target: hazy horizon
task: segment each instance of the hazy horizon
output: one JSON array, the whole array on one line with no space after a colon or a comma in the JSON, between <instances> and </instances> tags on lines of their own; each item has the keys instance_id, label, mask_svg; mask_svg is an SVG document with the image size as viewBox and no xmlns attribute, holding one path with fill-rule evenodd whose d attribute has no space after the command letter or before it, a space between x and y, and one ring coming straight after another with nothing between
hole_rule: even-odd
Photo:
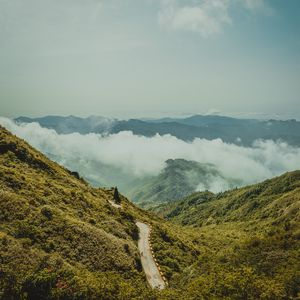
<instances>
[{"instance_id":1,"label":"hazy horizon","mask_svg":"<svg viewBox=\"0 0 300 300\"><path fill-rule=\"evenodd\" d=\"M143 1L123 0L66 0L62 1L54 0L0 1L0 64L1 70L0 79L1 114L6 117L56 115L98 115L128 118L204 113L215 110L223 114L243 115L256 113L287 116L282 118L300 118L299 84L300 72L300 2L295 0L284 1L256 0L147 0Z\"/></svg>"},{"instance_id":2,"label":"hazy horizon","mask_svg":"<svg viewBox=\"0 0 300 300\"><path fill-rule=\"evenodd\" d=\"M216 112L206 111L208 112L182 113L176 113L162 112L148 113L150 112L131 114L125 115L121 113L103 114L95 114L93 113L81 114L33 114L21 115L17 114L7 115L1 114L0 117L6 117L12 119L20 117L39 118L50 116L67 117L71 117L71 116L80 118L97 117L109 118L123 120L135 119L146 120L153 120L161 118L186 118L197 115L206 116L218 116L235 118L240 119L247 119L268 120L272 119L277 120L295 120L300 121L300 116L297 114L288 113L286 114L276 114L253 112L238 112L234 113L226 112Z\"/></svg>"}]
</instances>

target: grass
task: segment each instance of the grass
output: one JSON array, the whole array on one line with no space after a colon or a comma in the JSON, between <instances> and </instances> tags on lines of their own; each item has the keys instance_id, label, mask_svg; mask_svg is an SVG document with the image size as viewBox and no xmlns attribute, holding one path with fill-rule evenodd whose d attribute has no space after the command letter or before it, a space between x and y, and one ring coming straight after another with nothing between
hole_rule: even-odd
<instances>
[{"instance_id":1,"label":"grass","mask_svg":"<svg viewBox=\"0 0 300 300\"><path fill-rule=\"evenodd\" d=\"M300 295L300 209L300 171L295 171L259 184L215 195L208 193L196 193L180 201L157 208L159 214L175 224L156 229L154 246L161 255L157 255L162 268L169 276L171 287L182 290L183 299L297 299ZM178 245L178 241L174 242L176 238L183 241L184 249Z\"/></svg>"},{"instance_id":2,"label":"grass","mask_svg":"<svg viewBox=\"0 0 300 300\"><path fill-rule=\"evenodd\" d=\"M85 181L74 176L67 170L49 160L26 143L0 128L0 251L1 255L0 280L0 299L38 299L58 299L111 299L112 295L117 299L124 299L124 293L129 293L131 298L146 299L148 294L153 294L148 288L141 266L137 245L138 232L135 223L135 219L149 218L122 196L123 211L113 207L107 202L113 198L112 191L91 188Z\"/></svg>"}]
</instances>

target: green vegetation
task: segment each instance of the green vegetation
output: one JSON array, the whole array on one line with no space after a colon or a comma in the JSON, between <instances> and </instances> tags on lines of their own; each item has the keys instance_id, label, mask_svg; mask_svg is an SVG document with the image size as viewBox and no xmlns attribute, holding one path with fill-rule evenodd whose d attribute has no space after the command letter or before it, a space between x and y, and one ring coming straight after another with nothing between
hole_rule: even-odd
<instances>
[{"instance_id":1,"label":"green vegetation","mask_svg":"<svg viewBox=\"0 0 300 300\"><path fill-rule=\"evenodd\" d=\"M148 289L141 265L137 245L138 232L135 223L136 218L143 219L139 209L135 208L128 200L120 196L124 210L119 210L111 206L108 201L113 199L113 191L92 188L75 174L50 161L40 153L2 128L0 132L0 277L0 299L146 299L152 292Z\"/></svg>"},{"instance_id":2,"label":"green vegetation","mask_svg":"<svg viewBox=\"0 0 300 300\"><path fill-rule=\"evenodd\" d=\"M0 127L0 300L17 299L147 299L152 300L195 299L298 299L300 295L300 212L300 171L292 172L259 184L214 195L208 192L192 194L184 199L155 209L167 221L136 207L118 193L123 209L114 208L109 202L114 198L113 190L91 188L77 173L71 172L51 161L24 142ZM160 292L150 290L143 272L137 247L138 231L134 223L137 219L152 224L153 231L151 237L155 255L169 283L169 288Z\"/></svg>"},{"instance_id":3,"label":"green vegetation","mask_svg":"<svg viewBox=\"0 0 300 300\"><path fill-rule=\"evenodd\" d=\"M163 269L169 276L171 286L182 289L186 299L291 299L297 299L300 295L300 171L295 171L259 184L214 195L210 193L195 193L183 200L156 208L162 216L174 222L173 227L165 226L156 229L155 240L154 244L158 252L157 256ZM193 249L195 249L193 259L189 259ZM182 245L178 244L178 240L182 239ZM185 251L180 249L185 246Z\"/></svg>"}]
</instances>

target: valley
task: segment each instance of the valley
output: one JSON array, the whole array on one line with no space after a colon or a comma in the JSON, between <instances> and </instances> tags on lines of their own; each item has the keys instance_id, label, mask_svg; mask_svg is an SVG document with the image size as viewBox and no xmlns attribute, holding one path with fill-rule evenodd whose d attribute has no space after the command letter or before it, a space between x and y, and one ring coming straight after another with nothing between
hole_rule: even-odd
<instances>
[{"instance_id":1,"label":"valley","mask_svg":"<svg viewBox=\"0 0 300 300\"><path fill-rule=\"evenodd\" d=\"M95 188L117 186L120 192L139 206L148 209L161 204L182 199L192 193L200 191L209 191L216 193L257 183L295 169L300 159L300 147L289 145L288 140L274 137L266 140L262 139L255 140L250 146L245 146L240 142L224 142L220 133L215 139L197 138L191 141L182 140L172 135L170 131L161 136L158 131L153 137L141 132L121 131L117 133L113 133L107 129L107 124L115 124L117 120L95 116L86 118L72 117L57 117L49 116L35 119L25 118L19 118L15 121L5 118L0 118L0 124L19 136L35 147L50 159L71 170L79 172L81 177ZM218 123L220 127L233 126L237 132L239 127L242 123L252 135L257 130L252 124L266 124L261 120L249 120L231 118L219 116L206 116L196 115L188 118L175 119L176 122L198 126L213 126ZM288 120L269 122L268 128L273 132L273 127L279 128L278 132L290 132L297 136L297 132L289 127L297 128L298 121ZM148 120L150 126L170 121L170 118L160 120ZM103 130L98 128L103 123Z\"/></svg>"},{"instance_id":2,"label":"valley","mask_svg":"<svg viewBox=\"0 0 300 300\"><path fill-rule=\"evenodd\" d=\"M92 187L73 172L53 162L25 142L1 127L0 134L0 184L1 188L0 201L0 253L1 260L0 299L77 299L176 299L204 299L213 297L217 299L296 299L299 292L300 246L299 231L300 209L299 205L300 185L299 171L291 172L258 184L220 193L200 192L192 194L181 200L158 204L151 212L137 207L120 194L121 204L115 204L113 190ZM153 254L149 254L149 229L146 224L151 224L151 245ZM168 283L168 287L162 282L162 276Z\"/></svg>"},{"instance_id":3,"label":"valley","mask_svg":"<svg viewBox=\"0 0 300 300\"><path fill-rule=\"evenodd\" d=\"M300 0L87 0L0 0L0 293L0 300L300 300L300 4Z\"/></svg>"}]
</instances>

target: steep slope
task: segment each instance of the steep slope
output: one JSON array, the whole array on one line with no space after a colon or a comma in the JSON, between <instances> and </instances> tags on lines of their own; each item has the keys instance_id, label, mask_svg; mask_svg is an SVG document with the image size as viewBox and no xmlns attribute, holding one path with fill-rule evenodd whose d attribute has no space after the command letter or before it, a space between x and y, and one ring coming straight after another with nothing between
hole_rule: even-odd
<instances>
[{"instance_id":1,"label":"steep slope","mask_svg":"<svg viewBox=\"0 0 300 300\"><path fill-rule=\"evenodd\" d=\"M143 215L123 197L121 197L123 209L119 210L108 204L113 196L111 191L92 188L76 174L69 171L52 162L24 142L0 127L0 263L0 299L18 299L27 295L28 299L94 299L94 297L104 299L125 299L129 298L144 299L142 295L148 293L145 278L141 268L137 244L138 230L134 223L136 218L143 219Z\"/></svg>"}]
</instances>

